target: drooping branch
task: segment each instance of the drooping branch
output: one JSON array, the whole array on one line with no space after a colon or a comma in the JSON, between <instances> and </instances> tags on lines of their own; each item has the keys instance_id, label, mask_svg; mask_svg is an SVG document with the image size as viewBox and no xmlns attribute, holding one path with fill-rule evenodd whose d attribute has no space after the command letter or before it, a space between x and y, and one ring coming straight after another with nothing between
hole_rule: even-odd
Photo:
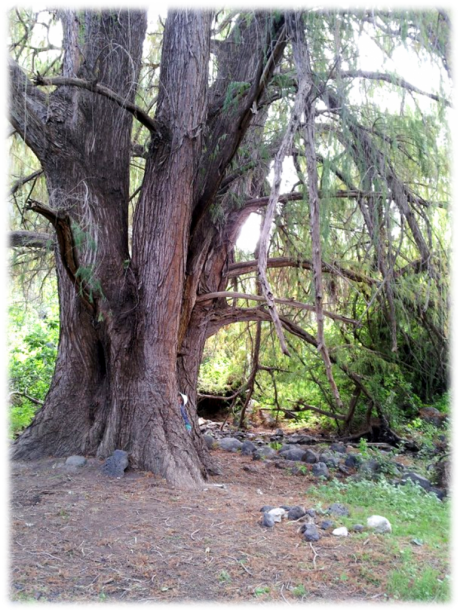
<instances>
[{"instance_id":1,"label":"drooping branch","mask_svg":"<svg viewBox=\"0 0 460 612\"><path fill-rule=\"evenodd\" d=\"M434 7L445 21L449 29L455 37L458 40L458 27L456 27L451 19L447 13L441 2L433 2ZM451 1L449 4L453 4Z\"/></svg>"},{"instance_id":2,"label":"drooping branch","mask_svg":"<svg viewBox=\"0 0 460 612\"><path fill-rule=\"evenodd\" d=\"M286 343L270 286L266 275L270 232L275 212L275 208L280 194L283 161L286 156L291 151L295 136L300 123L305 98L311 89L311 84L305 73L299 74L298 89L289 121L280 146L275 156L273 171L274 176L260 237L257 275L261 289L267 303L283 353L289 356L289 351Z\"/></svg>"},{"instance_id":3,"label":"drooping branch","mask_svg":"<svg viewBox=\"0 0 460 612\"><path fill-rule=\"evenodd\" d=\"M112 101L116 104L130 113L153 134L162 139L167 137L166 127L151 117L142 109L133 103L130 102L107 87L98 83L97 80L91 81L73 77L44 77L37 73L34 79L36 86L75 87L80 88L102 96Z\"/></svg>"},{"instance_id":4,"label":"drooping branch","mask_svg":"<svg viewBox=\"0 0 460 612\"><path fill-rule=\"evenodd\" d=\"M408 91L428 97L447 106L452 107L451 103L446 99L440 96L422 90L410 84L406 80L391 74L358 70L340 71L340 78L362 78L370 80L377 80L387 82L405 89Z\"/></svg>"},{"instance_id":5,"label":"drooping branch","mask_svg":"<svg viewBox=\"0 0 460 612\"><path fill-rule=\"evenodd\" d=\"M260 295L256 295L237 292L224 291L220 291L207 294L203 294L197 297L196 301L197 303L220 298L244 299L266 303L267 301L265 297ZM312 312L316 310L314 305L306 304L292 299L274 298L275 303L277 303ZM350 318L328 311L324 311L325 315L334 320L338 320L353 325L358 325L358 322Z\"/></svg>"},{"instance_id":6,"label":"drooping branch","mask_svg":"<svg viewBox=\"0 0 460 612\"><path fill-rule=\"evenodd\" d=\"M9 233L9 246L13 248L20 247L35 248L45 250L51 250L55 245L55 237L51 234L27 231L14 231Z\"/></svg>"},{"instance_id":7,"label":"drooping branch","mask_svg":"<svg viewBox=\"0 0 460 612\"><path fill-rule=\"evenodd\" d=\"M30 174L15 181L10 190L10 194L11 196L15 194L23 185L37 178L43 174L43 170L41 169Z\"/></svg>"},{"instance_id":8,"label":"drooping branch","mask_svg":"<svg viewBox=\"0 0 460 612\"><path fill-rule=\"evenodd\" d=\"M431 255L430 250L423 235L410 205L406 187L395 171L390 162L384 154L375 144L368 133L362 130L358 122L351 112L343 99L329 89L325 89L322 95L322 99L330 109L342 108L341 116L348 128L347 133L352 137L349 143L358 160L362 160L366 165L366 167L375 169L388 186L392 198L396 205L407 221L414 239L423 261L429 263Z\"/></svg>"},{"instance_id":9,"label":"drooping branch","mask_svg":"<svg viewBox=\"0 0 460 612\"><path fill-rule=\"evenodd\" d=\"M326 370L326 374L334 397L338 407L342 409L343 405L338 388L333 375L331 362L324 333L323 292L321 244L320 211L320 201L318 191L318 178L315 139L315 102L317 94L312 75L309 50L304 38L303 22L299 13L292 13L289 17L288 24L292 40L294 60L299 81L299 91L301 82L305 81L305 91L309 93L301 99L302 106L299 110L299 114L304 110L305 120L303 133L304 138L310 213L310 231L312 246L313 275L315 294L315 306L317 326L318 349L322 356Z\"/></svg>"}]
</instances>

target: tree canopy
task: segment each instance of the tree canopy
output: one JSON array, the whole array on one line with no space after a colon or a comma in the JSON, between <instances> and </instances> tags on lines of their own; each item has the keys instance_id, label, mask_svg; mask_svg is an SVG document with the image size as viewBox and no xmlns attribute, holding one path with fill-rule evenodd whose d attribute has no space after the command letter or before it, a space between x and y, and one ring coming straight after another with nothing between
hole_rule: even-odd
<instances>
[{"instance_id":1,"label":"tree canopy","mask_svg":"<svg viewBox=\"0 0 460 612\"><path fill-rule=\"evenodd\" d=\"M212 469L197 424L197 388L201 363L201 391L210 390L212 359L228 361L235 346L238 356L227 396L240 400L239 422L242 426L251 396L271 393L278 412L323 415L345 436L375 416L389 433L392 419L438 399L448 388L449 270L450 229L449 206L449 129L451 78L449 14L442 10L362 10L306 8L300 11L172 10L165 19L139 11L17 10L10 12L11 226L12 276L30 287L56 266L60 306L60 339L55 374L43 407L15 445L18 458L81 451L106 456L116 448L129 450L134 465L150 469L181 485L197 481ZM260 214L260 237L253 253L237 248L239 232L252 213ZM178 389L189 395L193 435L185 433L175 403ZM422 65L428 76L423 88L400 70L405 65Z\"/></svg>"}]
</instances>

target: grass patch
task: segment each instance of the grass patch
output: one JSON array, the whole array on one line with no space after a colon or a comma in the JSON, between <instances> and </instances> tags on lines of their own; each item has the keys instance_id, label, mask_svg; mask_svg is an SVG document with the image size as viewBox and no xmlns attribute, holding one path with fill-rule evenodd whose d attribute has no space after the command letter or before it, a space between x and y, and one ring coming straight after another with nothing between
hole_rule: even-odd
<instances>
[{"instance_id":1,"label":"grass patch","mask_svg":"<svg viewBox=\"0 0 460 612\"><path fill-rule=\"evenodd\" d=\"M439 571L432 568L421 568L417 565L405 564L402 568L392 571L388 578L387 589L394 599L405 601L428 601L445 602L450 600L450 584L449 575L441 579Z\"/></svg>"},{"instance_id":2,"label":"grass patch","mask_svg":"<svg viewBox=\"0 0 460 612\"><path fill-rule=\"evenodd\" d=\"M383 546L379 548L380 563L377 572L373 562L374 551L356 550L361 564L360 572L363 579L375 584L380 580L380 586L389 599L403 601L422 601L439 602L448 601L450 596L449 565L450 501L441 502L434 494L428 494L411 481L401 486L395 486L383 479L376 482L362 480L343 483L336 480L310 488L308 493L316 502L316 507L320 512L336 501L345 504L351 513L349 517L336 517L335 521L350 528L358 522L366 526L363 534L352 534L356 545L369 539L370 533L366 528L367 518L373 514L385 516L392 524L392 532L381 536L375 536Z\"/></svg>"}]
</instances>

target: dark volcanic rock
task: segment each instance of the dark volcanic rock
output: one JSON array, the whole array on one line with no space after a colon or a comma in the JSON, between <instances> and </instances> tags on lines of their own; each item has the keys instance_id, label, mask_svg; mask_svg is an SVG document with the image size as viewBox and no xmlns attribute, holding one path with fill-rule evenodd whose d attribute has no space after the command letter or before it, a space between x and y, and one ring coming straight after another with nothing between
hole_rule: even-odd
<instances>
[{"instance_id":1,"label":"dark volcanic rock","mask_svg":"<svg viewBox=\"0 0 460 612\"><path fill-rule=\"evenodd\" d=\"M325 530L332 528L334 525L333 521L329 520L323 520L320 525L320 529Z\"/></svg>"},{"instance_id":2,"label":"dark volcanic rock","mask_svg":"<svg viewBox=\"0 0 460 612\"><path fill-rule=\"evenodd\" d=\"M419 475L414 472L408 472L403 475L402 480L403 483L409 480L417 484L421 487L427 491L429 491L432 489L432 485L430 481L424 477Z\"/></svg>"},{"instance_id":3,"label":"dark volcanic rock","mask_svg":"<svg viewBox=\"0 0 460 612\"><path fill-rule=\"evenodd\" d=\"M334 503L328 507L327 512L328 514L332 514L338 516L349 516L349 510L342 504L338 503Z\"/></svg>"},{"instance_id":4,"label":"dark volcanic rock","mask_svg":"<svg viewBox=\"0 0 460 612\"><path fill-rule=\"evenodd\" d=\"M218 440L218 444L220 448L226 451L231 452L236 452L242 448L243 444L240 440L232 437L229 437Z\"/></svg>"},{"instance_id":5,"label":"dark volcanic rock","mask_svg":"<svg viewBox=\"0 0 460 612\"><path fill-rule=\"evenodd\" d=\"M265 459L274 457L277 454L275 450L270 447L266 446L263 446L254 451L252 456L254 460Z\"/></svg>"},{"instance_id":6,"label":"dark volcanic rock","mask_svg":"<svg viewBox=\"0 0 460 612\"><path fill-rule=\"evenodd\" d=\"M279 453L280 457L281 456L285 459L293 461L302 461L306 453L303 449L296 447L292 447L291 449L285 450L281 450Z\"/></svg>"},{"instance_id":7,"label":"dark volcanic rock","mask_svg":"<svg viewBox=\"0 0 460 612\"><path fill-rule=\"evenodd\" d=\"M345 459L345 466L353 468L355 468L359 466L361 462L361 458L357 455L352 453L348 453Z\"/></svg>"},{"instance_id":8,"label":"dark volcanic rock","mask_svg":"<svg viewBox=\"0 0 460 612\"><path fill-rule=\"evenodd\" d=\"M257 448L257 446L250 441L249 440L245 440L241 448L241 454L250 456Z\"/></svg>"},{"instance_id":9,"label":"dark volcanic rock","mask_svg":"<svg viewBox=\"0 0 460 612\"><path fill-rule=\"evenodd\" d=\"M312 471L313 475L315 476L322 477L320 476L328 477L329 475L329 471L325 463L321 462L320 462L313 464Z\"/></svg>"},{"instance_id":10,"label":"dark volcanic rock","mask_svg":"<svg viewBox=\"0 0 460 612\"><path fill-rule=\"evenodd\" d=\"M341 454L345 454L346 452L346 447L344 443L342 442L336 442L331 445L330 448L331 451L336 452Z\"/></svg>"},{"instance_id":11,"label":"dark volcanic rock","mask_svg":"<svg viewBox=\"0 0 460 612\"><path fill-rule=\"evenodd\" d=\"M304 524L301 529L301 533L303 533L303 537L306 541L310 542L314 542L318 541L321 537L321 535L318 531L316 525L312 524Z\"/></svg>"},{"instance_id":12,"label":"dark volcanic rock","mask_svg":"<svg viewBox=\"0 0 460 612\"><path fill-rule=\"evenodd\" d=\"M310 449L306 449L304 456L303 461L307 463L314 464L318 462L319 458L317 453Z\"/></svg>"},{"instance_id":13,"label":"dark volcanic rock","mask_svg":"<svg viewBox=\"0 0 460 612\"><path fill-rule=\"evenodd\" d=\"M294 506L289 509L288 514L288 520L297 520L306 514L306 511L304 507L300 506Z\"/></svg>"},{"instance_id":14,"label":"dark volcanic rock","mask_svg":"<svg viewBox=\"0 0 460 612\"><path fill-rule=\"evenodd\" d=\"M262 526L270 528L274 527L275 522L274 517L266 512L264 512L261 522Z\"/></svg>"}]
</instances>

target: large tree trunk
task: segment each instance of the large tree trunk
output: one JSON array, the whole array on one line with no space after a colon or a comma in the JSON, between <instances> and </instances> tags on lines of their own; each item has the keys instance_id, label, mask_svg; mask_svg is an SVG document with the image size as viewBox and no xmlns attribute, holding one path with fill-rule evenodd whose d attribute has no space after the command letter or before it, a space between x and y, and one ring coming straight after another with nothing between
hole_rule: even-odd
<instances>
[{"instance_id":1,"label":"large tree trunk","mask_svg":"<svg viewBox=\"0 0 460 612\"><path fill-rule=\"evenodd\" d=\"M132 117L106 99L65 87L55 93L48 122L48 142L61 142L67 153L38 149L45 172L50 196L49 208L35 203L35 210L45 215L55 226L61 252L58 260L61 321L61 333L55 375L43 408L15 446L14 458L26 458L80 452L108 456L118 447L129 451L131 464L164 475L171 483L183 486L201 482L206 472L182 421L177 402L176 355L187 246L193 196L190 186L194 184L200 152L200 136L195 133L205 118L208 56L210 13L175 13L169 17L164 39L163 55L175 54L174 71L165 62L161 80L163 86L158 105L157 119L168 126L169 138L153 149L147 162L141 199L137 207L132 261L128 249L129 152ZM66 76L74 76L79 69L71 59L74 27L86 27L85 71L99 72L99 82L133 100L145 27L144 14L123 12L117 15L90 13L75 23L67 16ZM104 36L111 40L110 58L104 63ZM117 41L120 46L119 58L114 58ZM72 121L64 123L62 117L72 114ZM195 54L196 62L189 62L190 53ZM184 102L189 112L182 113Z\"/></svg>"},{"instance_id":2,"label":"large tree trunk","mask_svg":"<svg viewBox=\"0 0 460 612\"><path fill-rule=\"evenodd\" d=\"M171 11L165 26L158 101L154 121L133 107L146 25L145 14L137 11L101 12L63 12L65 54L62 79L36 79L39 85L60 85L48 98L12 64L12 123L43 164L49 193L49 206L35 201L32 209L46 217L56 229L61 331L55 374L42 410L14 446L13 457L22 459L79 453L108 457L116 448L129 451L131 466L153 471L177 486L197 486L212 467L196 421L196 382L206 335L206 303L193 309L202 276L219 289L234 230L228 244L210 221L209 210L227 168L248 128L284 44L278 44L276 36L282 29L282 22L260 12L250 25L242 17L239 29L241 37L219 53L219 75L215 86L208 95L211 12ZM129 164L132 113L145 124L152 136L141 191L134 214L132 256L128 247ZM184 427L177 400L178 390L189 394L193 428L191 436ZM250 82L250 87L226 109L223 98L231 83Z\"/></svg>"}]
</instances>

